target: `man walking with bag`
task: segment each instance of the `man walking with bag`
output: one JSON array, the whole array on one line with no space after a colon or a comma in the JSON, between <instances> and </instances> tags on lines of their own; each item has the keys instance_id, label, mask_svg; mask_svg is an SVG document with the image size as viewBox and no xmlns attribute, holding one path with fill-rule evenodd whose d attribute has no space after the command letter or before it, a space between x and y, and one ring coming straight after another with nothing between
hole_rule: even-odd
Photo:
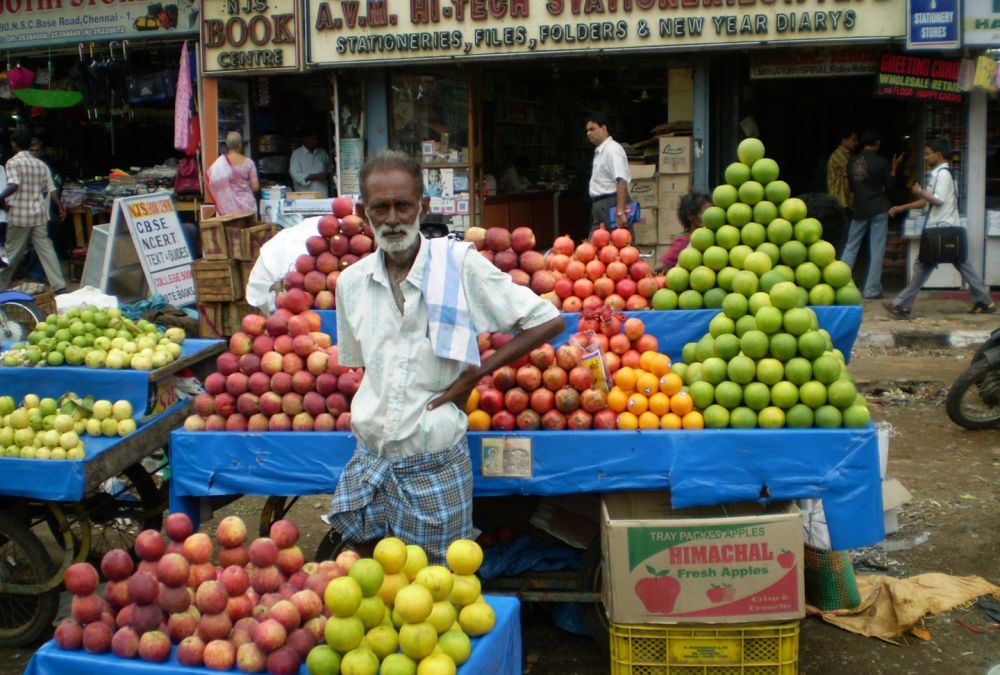
<instances>
[{"instance_id":1,"label":"man walking with bag","mask_svg":"<svg viewBox=\"0 0 1000 675\"><path fill-rule=\"evenodd\" d=\"M932 251L926 240L933 229L946 227L961 228L955 184L946 159L950 146L944 139L936 138L929 141L924 149L925 161L931 169L929 177L929 189L925 189L918 183L913 185L912 190L917 199L912 202L890 208L889 215L893 216L905 210L930 206L925 220L920 253L914 264L910 284L890 303L886 303L886 307L894 318L909 319L917 294L940 262L952 262L969 288L974 303L968 313L995 313L996 308L984 283L966 258L967 251L964 231L956 232L957 244L960 249L957 259L941 260L940 251Z\"/></svg>"}]
</instances>

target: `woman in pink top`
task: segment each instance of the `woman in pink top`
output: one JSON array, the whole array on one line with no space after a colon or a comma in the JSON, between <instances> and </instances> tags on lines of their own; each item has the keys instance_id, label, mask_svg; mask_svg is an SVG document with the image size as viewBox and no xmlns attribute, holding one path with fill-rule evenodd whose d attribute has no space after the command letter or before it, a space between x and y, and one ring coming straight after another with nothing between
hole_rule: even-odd
<instances>
[{"instance_id":1,"label":"woman in pink top","mask_svg":"<svg viewBox=\"0 0 1000 675\"><path fill-rule=\"evenodd\" d=\"M218 216L249 212L256 213L257 205L254 194L260 189L256 167L253 161L241 153L243 142L239 132L231 131L226 136L226 153L217 158L208 170L208 179L209 187Z\"/></svg>"},{"instance_id":2,"label":"woman in pink top","mask_svg":"<svg viewBox=\"0 0 1000 675\"><path fill-rule=\"evenodd\" d=\"M684 230L683 234L676 238L668 251L664 253L653 269L658 273L662 273L676 266L680 252L689 245L690 234L693 230L702 226L701 215L712 204L711 199L707 194L692 191L687 193L680 199L677 211L678 218Z\"/></svg>"}]
</instances>

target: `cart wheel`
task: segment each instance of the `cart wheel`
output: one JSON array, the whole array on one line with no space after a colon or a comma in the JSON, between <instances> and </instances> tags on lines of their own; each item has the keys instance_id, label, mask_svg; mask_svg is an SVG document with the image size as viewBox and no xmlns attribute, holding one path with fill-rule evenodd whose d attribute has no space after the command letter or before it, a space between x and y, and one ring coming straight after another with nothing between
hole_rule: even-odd
<instances>
[{"instance_id":1,"label":"cart wheel","mask_svg":"<svg viewBox=\"0 0 1000 675\"><path fill-rule=\"evenodd\" d=\"M346 548L346 544L341 537L340 533L331 528L318 544L314 558L315 562L320 562L328 560L334 560L340 552Z\"/></svg>"},{"instance_id":2,"label":"cart wheel","mask_svg":"<svg viewBox=\"0 0 1000 675\"><path fill-rule=\"evenodd\" d=\"M0 513L0 583L31 584L41 584L51 579L54 572L53 564L43 545L31 531L8 514ZM57 613L60 590L56 587L39 595L29 595L0 593L0 647L22 647L36 642L52 630L51 625Z\"/></svg>"},{"instance_id":3,"label":"cart wheel","mask_svg":"<svg viewBox=\"0 0 1000 675\"><path fill-rule=\"evenodd\" d=\"M27 336L40 322L45 321L46 316L34 302L13 300L3 303L0 307L0 340L18 342L25 340Z\"/></svg>"},{"instance_id":4,"label":"cart wheel","mask_svg":"<svg viewBox=\"0 0 1000 675\"><path fill-rule=\"evenodd\" d=\"M299 499L297 496L293 497L271 496L266 501L261 511L259 522L259 537L270 537L270 528L273 523L284 518Z\"/></svg>"},{"instance_id":5,"label":"cart wheel","mask_svg":"<svg viewBox=\"0 0 1000 675\"><path fill-rule=\"evenodd\" d=\"M146 529L161 530L166 504L166 489L157 486L152 475L139 462L127 468L116 477L110 492L101 491L68 508L65 526L71 529L76 546L81 544L80 528L87 526L90 530L88 560L97 564L105 553L114 548L124 548L134 555L133 547L138 533ZM49 527L57 541L63 541L59 524L51 516L48 520Z\"/></svg>"},{"instance_id":6,"label":"cart wheel","mask_svg":"<svg viewBox=\"0 0 1000 675\"><path fill-rule=\"evenodd\" d=\"M585 551L582 559L580 575L580 590L584 592L592 592L601 593L603 585L603 558L600 538L596 537ZM580 603L581 612L583 620L595 641L605 650L609 649L609 624L602 602Z\"/></svg>"}]
</instances>

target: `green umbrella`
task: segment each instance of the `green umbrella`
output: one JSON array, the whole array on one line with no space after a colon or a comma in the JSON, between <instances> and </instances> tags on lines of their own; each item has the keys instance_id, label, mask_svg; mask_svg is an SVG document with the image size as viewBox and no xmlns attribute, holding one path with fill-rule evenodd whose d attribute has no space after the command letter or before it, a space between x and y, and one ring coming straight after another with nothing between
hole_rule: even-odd
<instances>
[{"instance_id":1,"label":"green umbrella","mask_svg":"<svg viewBox=\"0 0 1000 675\"><path fill-rule=\"evenodd\" d=\"M77 91L50 90L42 89L23 88L12 91L15 96L29 106L44 108L70 108L83 102L83 95Z\"/></svg>"}]
</instances>

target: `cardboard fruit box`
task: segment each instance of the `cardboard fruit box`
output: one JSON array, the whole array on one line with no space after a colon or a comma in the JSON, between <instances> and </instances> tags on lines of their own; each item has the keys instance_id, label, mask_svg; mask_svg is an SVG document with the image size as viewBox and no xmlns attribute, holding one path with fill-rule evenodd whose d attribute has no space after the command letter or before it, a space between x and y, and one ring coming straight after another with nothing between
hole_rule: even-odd
<instances>
[{"instance_id":1,"label":"cardboard fruit box","mask_svg":"<svg viewBox=\"0 0 1000 675\"><path fill-rule=\"evenodd\" d=\"M619 623L653 624L758 622L796 619L805 616L802 516L793 504L761 505L753 503L677 510L671 507L668 491L608 493L602 500L602 544L604 559L603 600L610 620Z\"/></svg>"}]
</instances>

